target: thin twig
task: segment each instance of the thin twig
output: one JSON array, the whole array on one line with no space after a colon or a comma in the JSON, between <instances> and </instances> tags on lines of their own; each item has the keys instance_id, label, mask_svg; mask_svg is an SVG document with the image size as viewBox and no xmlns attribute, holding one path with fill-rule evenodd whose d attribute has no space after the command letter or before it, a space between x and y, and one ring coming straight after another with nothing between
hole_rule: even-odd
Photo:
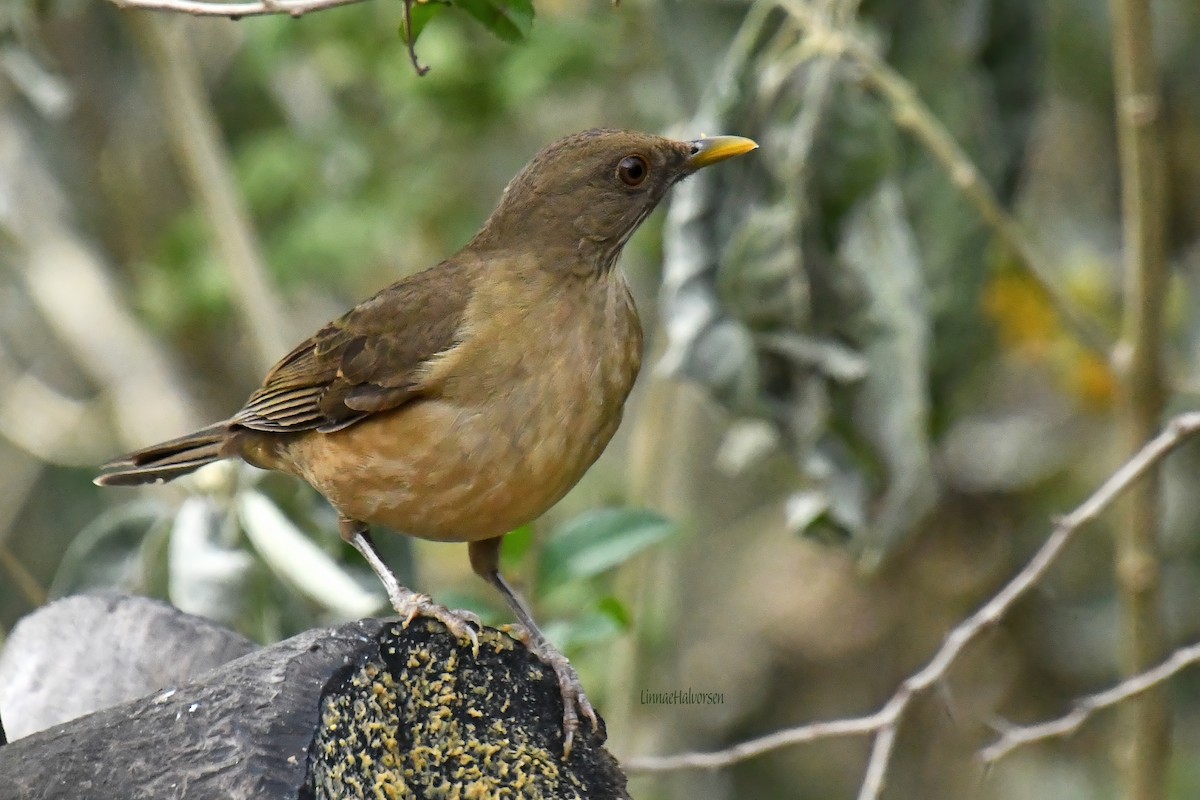
<instances>
[{"instance_id":1,"label":"thin twig","mask_svg":"<svg viewBox=\"0 0 1200 800\"><path fill-rule=\"evenodd\" d=\"M1093 351L1107 363L1112 349L1111 337L1094 323L1059 286L1047 259L1030 239L1019 222L1003 207L989 184L983 179L974 163L946 128L923 101L911 83L878 55L870 44L848 30L831 28L828 21L801 0L774 0L809 33L811 42L831 56L849 56L863 72L864 77L889 104L895 123L916 137L942 167L952 182L974 206L983 220L1041 288L1064 324L1081 344Z\"/></svg>"},{"instance_id":2,"label":"thin twig","mask_svg":"<svg viewBox=\"0 0 1200 800\"><path fill-rule=\"evenodd\" d=\"M1059 520L1038 552L997 594L949 633L940 649L921 670L908 677L879 711L868 716L814 723L790 728L709 753L685 753L672 756L631 758L623 763L629 772L660 772L691 768L721 768L790 745L837 737L875 735L875 739L858 800L875 800L881 793L901 720L913 698L944 679L966 646L999 621L1047 573L1081 528L1095 519L1121 495L1186 440L1200 432L1200 411L1180 414L1101 484L1081 505Z\"/></svg>"},{"instance_id":3,"label":"thin twig","mask_svg":"<svg viewBox=\"0 0 1200 800\"><path fill-rule=\"evenodd\" d=\"M863 780L858 795L859 800L864 800L878 798L882 792L898 732L900 718L914 695L914 690L905 684L896 693L885 708L892 710L892 719L876 732Z\"/></svg>"},{"instance_id":4,"label":"thin twig","mask_svg":"<svg viewBox=\"0 0 1200 800\"><path fill-rule=\"evenodd\" d=\"M199 16L215 16L235 19L243 17L282 14L299 17L306 13L363 2L363 0L256 0L252 2L210 2L206 0L109 0L122 9L133 8L176 12Z\"/></svg>"},{"instance_id":5,"label":"thin twig","mask_svg":"<svg viewBox=\"0 0 1200 800\"><path fill-rule=\"evenodd\" d=\"M109 0L122 9L131 8L175 12L197 16L224 17L234 20L250 16L287 15L297 19L307 13L360 3L365 0L257 0L253 2L215 2L208 0ZM417 56L412 31L411 9L414 2L421 2L425 0L403 0L405 44L409 57L418 76L423 76L429 71L429 67L421 64Z\"/></svg>"},{"instance_id":6,"label":"thin twig","mask_svg":"<svg viewBox=\"0 0 1200 800\"><path fill-rule=\"evenodd\" d=\"M1069 713L1056 719L1026 726L1004 726L999 739L980 752L981 760L989 764L995 763L1020 747L1047 739L1072 735L1096 712L1113 706L1153 688L1158 687L1187 667L1200 662L1200 642L1176 650L1158 666L1127 679L1108 689L1077 700Z\"/></svg>"},{"instance_id":7,"label":"thin twig","mask_svg":"<svg viewBox=\"0 0 1200 800\"><path fill-rule=\"evenodd\" d=\"M412 64L418 76L423 76L428 73L430 68L421 64L415 50L416 39L414 35L412 24L412 6L415 0L403 0L404 28L404 35L406 47Z\"/></svg>"},{"instance_id":8,"label":"thin twig","mask_svg":"<svg viewBox=\"0 0 1200 800\"><path fill-rule=\"evenodd\" d=\"M874 714L862 717L818 722L786 729L760 737L714 752L692 752L666 756L640 756L622 760L622 767L629 773L652 773L676 771L686 769L716 769L730 766L772 751L818 740L869 735L879 730L887 721L882 710Z\"/></svg>"}]
</instances>

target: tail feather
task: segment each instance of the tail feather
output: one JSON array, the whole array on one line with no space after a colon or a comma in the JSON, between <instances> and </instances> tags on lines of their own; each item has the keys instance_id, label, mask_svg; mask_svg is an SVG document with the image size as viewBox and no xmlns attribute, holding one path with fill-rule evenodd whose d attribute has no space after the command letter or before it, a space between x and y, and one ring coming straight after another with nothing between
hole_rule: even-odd
<instances>
[{"instance_id":1,"label":"tail feather","mask_svg":"<svg viewBox=\"0 0 1200 800\"><path fill-rule=\"evenodd\" d=\"M193 471L204 465L228 457L221 449L230 435L229 422L222 422L181 437L157 444L126 455L101 466L102 474L94 479L95 484L103 486L136 485L171 480Z\"/></svg>"}]
</instances>

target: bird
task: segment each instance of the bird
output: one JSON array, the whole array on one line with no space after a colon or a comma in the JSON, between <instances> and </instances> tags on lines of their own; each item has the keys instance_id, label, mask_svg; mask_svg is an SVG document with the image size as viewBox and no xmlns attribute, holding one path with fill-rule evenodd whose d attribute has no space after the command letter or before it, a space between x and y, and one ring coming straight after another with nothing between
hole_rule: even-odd
<instances>
[{"instance_id":1,"label":"bird","mask_svg":"<svg viewBox=\"0 0 1200 800\"><path fill-rule=\"evenodd\" d=\"M277 362L241 409L227 419L184 436L147 447L104 464L94 482L105 487L170 481L217 460L234 459L301 478L322 495L338 513L340 534L359 551L382 582L405 626L419 615L438 619L460 640L476 643L474 615L448 609L401 584L377 552L369 525L428 540L467 543L471 569L497 589L520 624L525 644L555 673L563 701L563 758L568 757L582 716L598 730L598 719L571 664L544 636L525 603L499 571L500 545L505 534L537 518L564 496L599 457L616 431L642 361L642 328L630 289L618 261L625 243L676 183L701 169L758 148L750 138L718 135L685 141L634 131L594 129L563 137L539 151L505 188L497 206L471 241L446 260L395 282L320 329Z\"/></svg>"}]
</instances>

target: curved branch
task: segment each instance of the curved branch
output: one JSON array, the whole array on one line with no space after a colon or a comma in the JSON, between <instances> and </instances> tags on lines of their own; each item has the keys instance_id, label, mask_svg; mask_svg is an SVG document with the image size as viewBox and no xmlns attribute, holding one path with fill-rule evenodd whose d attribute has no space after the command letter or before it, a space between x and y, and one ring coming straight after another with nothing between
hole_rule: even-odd
<instances>
[{"instance_id":1,"label":"curved branch","mask_svg":"<svg viewBox=\"0 0 1200 800\"><path fill-rule=\"evenodd\" d=\"M968 644L996 623L1045 576L1080 529L1097 518L1131 487L1181 444L1200 432L1200 412L1188 412L1174 417L1160 434L1151 439L1069 514L1059 519L1047 540L1027 564L984 605L950 631L941 647L923 668L906 679L878 712L864 717L827 721L789 728L709 753L686 753L673 756L632 758L623 762L629 772L659 772L692 768L721 768L785 747L828 738L874 735L875 739L858 800L876 800L882 791L899 725L912 699L944 679ZM1128 697L1145 690L1148 686L1129 692ZM1175 655L1166 663L1175 664Z\"/></svg>"},{"instance_id":2,"label":"curved branch","mask_svg":"<svg viewBox=\"0 0 1200 800\"><path fill-rule=\"evenodd\" d=\"M363 2L363 0L254 0L250 2L213 2L209 0L109 0L121 9L134 8L178 12L198 16L216 16L234 19L249 16L258 16L274 14L286 14L297 18L306 13Z\"/></svg>"},{"instance_id":3,"label":"curved branch","mask_svg":"<svg viewBox=\"0 0 1200 800\"><path fill-rule=\"evenodd\" d=\"M642 756L622 759L622 765L628 773L654 773L676 771L686 769L717 769L727 767L772 751L818 740L868 735L877 732L887 721L882 710L868 716L819 722L785 729L717 751L709 752L690 752L667 756Z\"/></svg>"},{"instance_id":4,"label":"curved branch","mask_svg":"<svg viewBox=\"0 0 1200 800\"><path fill-rule=\"evenodd\" d=\"M1002 726L1000 738L980 752L980 759L989 764L995 763L1020 747L1047 739L1072 735L1096 712L1111 707L1160 685L1187 667L1200 662L1200 642L1176 650L1164 661L1155 667L1125 680L1109 689L1076 700L1073 710L1059 718L1025 726Z\"/></svg>"}]
</instances>

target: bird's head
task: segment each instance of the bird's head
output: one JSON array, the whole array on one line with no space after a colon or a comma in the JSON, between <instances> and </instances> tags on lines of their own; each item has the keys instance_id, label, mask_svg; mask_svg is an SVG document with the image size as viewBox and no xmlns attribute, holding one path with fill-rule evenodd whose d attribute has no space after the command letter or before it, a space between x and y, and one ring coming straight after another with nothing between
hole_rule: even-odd
<instances>
[{"instance_id":1,"label":"bird's head","mask_svg":"<svg viewBox=\"0 0 1200 800\"><path fill-rule=\"evenodd\" d=\"M590 130L560 139L539 152L507 186L500 204L476 239L477 245L503 249L535 249L549 253L575 254L572 260L589 269L604 270L612 266L628 238L676 183L701 168L753 150L758 146L748 138L720 136L684 142L644 133L613 130Z\"/></svg>"}]
</instances>

